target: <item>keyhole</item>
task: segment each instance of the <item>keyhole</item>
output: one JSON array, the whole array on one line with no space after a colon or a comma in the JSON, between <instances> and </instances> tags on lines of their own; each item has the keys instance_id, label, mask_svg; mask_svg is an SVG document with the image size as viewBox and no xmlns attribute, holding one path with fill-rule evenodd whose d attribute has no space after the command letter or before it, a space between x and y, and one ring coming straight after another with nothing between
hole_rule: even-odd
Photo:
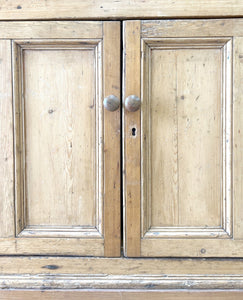
<instances>
[{"instance_id":1,"label":"keyhole","mask_svg":"<svg viewBox=\"0 0 243 300\"><path fill-rule=\"evenodd\" d=\"M132 128L132 136L136 136L136 128Z\"/></svg>"}]
</instances>

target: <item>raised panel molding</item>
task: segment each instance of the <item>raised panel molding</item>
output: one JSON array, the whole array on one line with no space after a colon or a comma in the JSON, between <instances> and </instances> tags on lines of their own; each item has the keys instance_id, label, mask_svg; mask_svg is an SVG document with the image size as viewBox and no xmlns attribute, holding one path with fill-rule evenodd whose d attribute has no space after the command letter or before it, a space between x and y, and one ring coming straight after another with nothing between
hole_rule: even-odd
<instances>
[{"instance_id":1,"label":"raised panel molding","mask_svg":"<svg viewBox=\"0 0 243 300\"><path fill-rule=\"evenodd\" d=\"M103 111L101 98L102 96L102 53L102 39L67 39L63 40L57 39L50 39L48 40L13 40L12 45L13 87L14 115L14 139L15 161L15 207L16 237L57 237L62 238L66 237L85 238L102 238L104 229L103 226L103 191L104 187L103 160ZM25 135L26 131L25 124L25 113L24 70L25 64L23 52L26 50L40 51L49 50L57 51L62 50L72 50L93 51L95 59L95 80L94 84L96 92L94 103L96 120L94 129L95 143L96 147L95 151L95 200L95 215L94 226L88 225L75 226L71 225L64 226L60 225L36 225L28 224L26 219L27 213L26 190Z\"/></svg>"},{"instance_id":2,"label":"raised panel molding","mask_svg":"<svg viewBox=\"0 0 243 300\"><path fill-rule=\"evenodd\" d=\"M232 238L233 227L232 210L232 66L233 62L232 51L232 38L228 37L212 38L145 38L141 40L142 62L142 94L143 104L141 114L142 123L141 134L141 154L142 158L141 167L141 174L142 178L141 183L142 226L141 230L143 239L150 238L210 238L224 238L222 239ZM179 49L219 49L221 64L221 110L220 115L221 137L221 184L220 197L221 225L219 226L158 226L153 226L151 223L152 214L151 189L152 176L151 178L151 148L152 144L151 139L151 51L155 50L176 50ZM177 153L178 149L178 143L176 140L174 152ZM172 178L175 185L179 184L177 178ZM174 160L178 163L178 158L176 153ZM176 185L174 189L175 194L178 193ZM173 176L178 177L176 169ZM177 121L175 121L175 126L178 126ZM179 203L174 203L175 208Z\"/></svg>"}]
</instances>

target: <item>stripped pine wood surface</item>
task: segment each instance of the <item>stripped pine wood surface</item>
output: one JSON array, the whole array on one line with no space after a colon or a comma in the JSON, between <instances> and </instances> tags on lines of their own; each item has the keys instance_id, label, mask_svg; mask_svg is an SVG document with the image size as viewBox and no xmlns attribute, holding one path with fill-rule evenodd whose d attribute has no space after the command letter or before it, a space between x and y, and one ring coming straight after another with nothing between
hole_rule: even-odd
<instances>
[{"instance_id":1,"label":"stripped pine wood surface","mask_svg":"<svg viewBox=\"0 0 243 300\"><path fill-rule=\"evenodd\" d=\"M148 298L152 300L159 300L163 299L176 300L198 300L211 299L230 300L232 299L237 300L241 300L243 295L243 291L210 291L206 292L198 291L177 291L179 292L171 291L135 291L137 290L131 291L124 290L114 291L104 291L100 290L96 291L79 291L81 290L73 291L62 291L54 290L50 291L0 291L0 300L20 300L24 299L29 300L46 299L51 300L58 299L62 300L66 299L75 300L82 298L86 300L94 300L98 299L103 300L140 300L147 300Z\"/></svg>"},{"instance_id":2,"label":"stripped pine wood surface","mask_svg":"<svg viewBox=\"0 0 243 300\"><path fill-rule=\"evenodd\" d=\"M132 113L124 108L123 116L124 122L124 161L125 163L124 168L124 188L125 216L124 221L125 227L124 248L127 256L140 256L140 249L139 245L140 241L140 193L141 195L140 186L140 110ZM140 98L140 40L139 36L140 30L140 21L129 21L125 23L124 32L124 52L123 57L124 65L123 76L124 80L123 93L123 103L127 96L134 95Z\"/></svg>"},{"instance_id":3,"label":"stripped pine wood surface","mask_svg":"<svg viewBox=\"0 0 243 300\"><path fill-rule=\"evenodd\" d=\"M105 236L105 256L119 257L121 254L121 212L120 214L121 206L120 201L121 197L120 180L121 161L120 150L120 139L121 127L120 116L121 112L119 108L118 110L112 112L105 110L104 115L105 130L104 137L104 150L105 198L104 216ZM105 22L104 27L104 97L115 94L121 102L120 75L120 38L120 22Z\"/></svg>"},{"instance_id":4,"label":"stripped pine wood surface","mask_svg":"<svg viewBox=\"0 0 243 300\"><path fill-rule=\"evenodd\" d=\"M126 230L126 248L132 247L137 255L155 257L242 257L241 227L242 219L240 215L242 210L241 199L242 190L238 183L242 181L240 175L242 169L239 160L242 150L235 148L236 156L232 155L232 144L241 145L240 135L242 124L239 106L239 96L241 41L241 19L233 20L141 20L140 42L142 46L140 54L141 62L141 88L142 92L140 150L136 149L135 144L127 151L131 127L124 127L125 154L124 158L126 183L132 182L134 189L141 190L139 203L138 195L129 203L126 190L126 217L130 214L128 205L136 207L138 214L141 210L140 218L129 218L127 224L132 230ZM138 81L140 77L138 72L129 73L129 68L135 63L135 59L130 63L129 54L136 51L135 42L129 43L133 49L125 52L124 71L125 84L134 81L134 75ZM125 41L132 39L127 26L133 27L139 21L125 21L124 32ZM134 163L139 156L133 158L134 152L141 156L139 164L132 168L133 173L126 172L131 167L130 158ZM138 120L135 113L132 119L137 126ZM234 173L237 181L233 195ZM125 120L130 115L126 111ZM232 96L232 86L234 91L234 100ZM232 110L234 102L237 108ZM234 169L231 167L234 158ZM236 70L236 76L231 73ZM141 224L141 230L136 230ZM238 66L233 70L233 65Z\"/></svg>"},{"instance_id":5,"label":"stripped pine wood surface","mask_svg":"<svg viewBox=\"0 0 243 300\"><path fill-rule=\"evenodd\" d=\"M194 0L177 0L173 1L169 0L136 0L132 1L126 0L104 0L106 1L98 0L94 1L90 0L83 1L75 0L71 0L67 2L58 2L54 0L50 0L43 2L36 2L35 0L7 1L3 0L1 3L0 19L5 20L12 20L16 19L20 20L33 19L37 19L41 20L46 19L107 19L121 18L125 19L136 18L160 18L199 17L224 17L243 16L243 5L241 1L233 0L212 0L199 0L195 2Z\"/></svg>"},{"instance_id":6,"label":"stripped pine wood surface","mask_svg":"<svg viewBox=\"0 0 243 300\"><path fill-rule=\"evenodd\" d=\"M8 36L1 32L1 43L2 90L6 90L1 103L2 118L0 139L3 146L1 149L4 159L1 163L2 180L1 201L3 215L1 219L4 223L0 230L1 238L0 254L27 254L120 256L120 110L111 115L104 111L103 104L104 93L120 93L120 52L108 46L114 42L120 50L120 22L85 22L56 22L10 23L4 25ZM13 106L12 101L11 82L13 82ZM13 183L15 183L15 200L13 193ZM16 34L21 27L22 33Z\"/></svg>"}]
</instances>

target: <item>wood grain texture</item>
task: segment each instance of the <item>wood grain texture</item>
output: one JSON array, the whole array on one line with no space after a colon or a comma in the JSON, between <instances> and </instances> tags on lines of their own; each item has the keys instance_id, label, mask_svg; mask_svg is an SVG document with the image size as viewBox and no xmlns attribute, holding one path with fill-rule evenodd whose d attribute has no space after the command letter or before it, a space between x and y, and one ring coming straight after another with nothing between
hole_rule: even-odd
<instances>
[{"instance_id":1,"label":"wood grain texture","mask_svg":"<svg viewBox=\"0 0 243 300\"><path fill-rule=\"evenodd\" d=\"M195 276L199 275L212 277L215 276L243 276L243 258L231 259L207 259L199 258L195 259L183 258L112 258L71 257L35 256L0 256L0 273L2 277L5 274L13 275L17 273L24 274L28 274L31 276L41 274L50 274L54 275L67 274L71 275L78 274L95 275L99 274L106 275L127 275L132 276L136 274L140 276L159 276L186 275Z\"/></svg>"},{"instance_id":2,"label":"wood grain texture","mask_svg":"<svg viewBox=\"0 0 243 300\"><path fill-rule=\"evenodd\" d=\"M243 249L242 240L222 239L217 238L217 234L214 239L200 238L193 238L189 239L181 238L181 239L177 237L173 239L173 236L169 239L158 239L150 238L141 240L141 256L156 257L160 256L163 257L242 257Z\"/></svg>"},{"instance_id":3,"label":"wood grain texture","mask_svg":"<svg viewBox=\"0 0 243 300\"><path fill-rule=\"evenodd\" d=\"M102 31L103 26L102 25L103 23L98 21L94 22L90 21L47 21L43 22L39 21L33 21L29 22L10 22L6 24L6 22L0 22L0 38L11 39L24 39L37 38L41 39L54 38L52 39L58 38L62 39L69 38L75 39L76 38L85 38L90 39L91 37L94 39L98 38L102 38L103 34Z\"/></svg>"},{"instance_id":4,"label":"wood grain texture","mask_svg":"<svg viewBox=\"0 0 243 300\"><path fill-rule=\"evenodd\" d=\"M35 291L27 290L23 291L19 290L13 291L0 291L0 300L20 300L24 299L29 300L35 300L39 299L52 300L57 299L63 300L67 299L74 300L82 299L89 300L94 300L98 299L103 300L147 300L148 298L152 300L159 300L163 299L174 300L202 300L206 299L223 300L241 300L243 296L243 292L239 290L237 291L187 291L189 290L183 291L140 291L136 290L132 291L126 290L113 291L94 290L96 291L86 290L67 291L59 290L41 290Z\"/></svg>"},{"instance_id":5,"label":"wood grain texture","mask_svg":"<svg viewBox=\"0 0 243 300\"><path fill-rule=\"evenodd\" d=\"M37 2L33 0L15 0L11 1L1 0L1 6L0 19L7 20L20 19L18 20L35 19L78 19L82 18L87 19L94 19L135 18L152 18L175 17L211 17L234 16L243 16L243 6L241 2L236 0L199 0L195 2L194 0L178 0L174 1L166 0L137 0L133 1L125 0L104 0L106 1L98 0L94 1L90 0L83 1L75 0L71 0L67 2L58 2L54 0L50 0L43 2Z\"/></svg>"},{"instance_id":6,"label":"wood grain texture","mask_svg":"<svg viewBox=\"0 0 243 300\"><path fill-rule=\"evenodd\" d=\"M121 221L120 208L121 210L120 169L120 109L113 112L105 110L104 115L105 130L104 135L104 160L105 188L104 192L105 196L104 217L105 233L104 231L105 243L105 256L114 256L119 257L121 252L121 243L120 239L121 225ZM115 94L120 100L120 22L105 22L104 25L104 97Z\"/></svg>"},{"instance_id":7,"label":"wood grain texture","mask_svg":"<svg viewBox=\"0 0 243 300\"><path fill-rule=\"evenodd\" d=\"M243 19L206 19L204 20L186 20L145 20L141 21L141 33L144 38L148 38L159 37L163 38L168 37L191 37L195 36L200 37L227 37L235 35L236 36L243 36Z\"/></svg>"},{"instance_id":8,"label":"wood grain texture","mask_svg":"<svg viewBox=\"0 0 243 300\"><path fill-rule=\"evenodd\" d=\"M142 217L141 256L161 256L230 257L242 255L242 242L232 239L234 229L232 229L233 222L232 173L232 78L233 57L238 55L232 49L232 39L228 37L212 37L216 32L220 32L222 26L226 26L231 34L237 38L239 33L236 22L224 20L223 24L204 20L141 21L142 57L142 139L141 154L142 176L141 183L143 187L142 202ZM198 26L204 30L203 37ZM239 214L234 215L240 219ZM235 219L234 224L239 223ZM223 251L227 245L227 251Z\"/></svg>"},{"instance_id":9,"label":"wood grain texture","mask_svg":"<svg viewBox=\"0 0 243 300\"><path fill-rule=\"evenodd\" d=\"M140 180L140 110L134 112L130 112L124 109L123 123L124 149L124 189L125 211L125 239L124 248L127 256L140 256L140 197L141 193ZM124 54L123 58L124 64L123 76L124 80L123 93L123 102L129 95L135 95L140 98L140 21L128 21L124 23Z\"/></svg>"},{"instance_id":10,"label":"wood grain texture","mask_svg":"<svg viewBox=\"0 0 243 300\"><path fill-rule=\"evenodd\" d=\"M224 202L221 198L221 180L222 172L221 141L222 137L221 126L221 97L221 90L225 89L221 85L221 71L222 65L220 49L194 49L192 50L185 50L177 54L177 74L178 140L178 170L179 190L178 192L180 204L178 223L182 226L221 227L221 206Z\"/></svg>"},{"instance_id":11,"label":"wood grain texture","mask_svg":"<svg viewBox=\"0 0 243 300\"><path fill-rule=\"evenodd\" d=\"M54 50L48 49L42 50L25 49L23 53L24 83L25 131L25 151L26 225L61 226L87 226L96 227L95 210L99 208L96 202L97 184L96 158L98 149L96 138L96 132L94 124L100 123L96 116L96 109L98 105L99 99L93 84L97 72L94 49L88 50L77 49L69 50Z\"/></svg>"},{"instance_id":12,"label":"wood grain texture","mask_svg":"<svg viewBox=\"0 0 243 300\"><path fill-rule=\"evenodd\" d=\"M109 74L111 66L115 70L114 81L109 88L120 91L120 74L116 64L120 62L120 54L109 49L107 43L103 49L103 22L39 22L20 24L15 22L6 24L11 38L22 37L12 42L12 63L11 59L11 41L1 41L2 69L2 89L6 89L5 99L1 107L2 114L1 125L8 137L1 135L2 151L8 170L3 164L2 173L4 199L0 201L4 215L1 219L4 223L0 230L1 235L0 254L10 254L85 255L104 256L104 227L110 228L110 244L107 248L111 255L120 256L120 213L119 164L120 157L119 146L119 116L109 122L113 125L116 142L117 152L108 158L108 165L115 165L113 180L118 180L114 198L108 196L108 219L104 226L104 133L105 129L103 105L104 88L108 89L109 81L113 74ZM120 23L110 23L116 30L105 28L107 41L115 39L120 50ZM15 177L16 215L14 218L13 185L11 174L13 170L13 144L15 148ZM12 124L11 62L13 67L14 131ZM113 187L114 183L109 173L110 169L107 164L106 187ZM107 143L109 151L114 148L113 139L107 130L106 134L111 140ZM104 75L103 71L103 63L109 64ZM22 32L15 35L13 27L17 31L21 26ZM108 51L105 60L103 51ZM8 180L8 190L4 187ZM14 221L16 225L16 239L15 236ZM113 203L116 211L113 216ZM13 130L15 139L13 143ZM114 243L116 250L112 249ZM30 29L27 25L34 26ZM106 82L103 76L107 76Z\"/></svg>"},{"instance_id":13,"label":"wood grain texture","mask_svg":"<svg viewBox=\"0 0 243 300\"><path fill-rule=\"evenodd\" d=\"M68 234L68 238L66 237L58 238L58 236L54 237L46 238L41 237L33 238L33 233L31 237L22 238L21 236L18 238L6 238L1 240L0 251L0 255L6 255L6 253L9 255L31 255L40 255L40 253L43 255L69 255L92 256L104 256L104 240L100 237L91 238L85 239L72 238L72 232ZM53 236L55 232L51 232L49 236ZM45 232L43 235L47 236L47 233Z\"/></svg>"},{"instance_id":14,"label":"wood grain texture","mask_svg":"<svg viewBox=\"0 0 243 300\"><path fill-rule=\"evenodd\" d=\"M0 288L18 288L22 289L27 288L36 289L40 288L61 289L93 288L110 289L147 289L151 290L162 289L200 289L204 290L211 289L243 289L242 259L224 260L210 259L212 260L194 259L135 259L117 258L119 259L99 258L61 257L2 257L0 260L1 264L0 275Z\"/></svg>"},{"instance_id":15,"label":"wood grain texture","mask_svg":"<svg viewBox=\"0 0 243 300\"><path fill-rule=\"evenodd\" d=\"M234 47L235 51L234 60L234 72L233 107L234 122L233 131L233 138L234 136L233 145L233 186L234 208L234 239L243 239L243 179L243 116L243 101L242 95L243 89L242 83L243 73L243 38L238 38L238 37L234 39Z\"/></svg>"},{"instance_id":16,"label":"wood grain texture","mask_svg":"<svg viewBox=\"0 0 243 300\"><path fill-rule=\"evenodd\" d=\"M98 171L103 168L102 153L102 144L98 142L102 136L102 107L101 92L102 88L101 61L102 57L100 40L85 40L75 41L66 39L63 46L61 41L54 40L44 41L36 40L13 43L14 89L15 111L16 186L16 211L17 217L16 224L18 237L96 237L99 245L103 229L103 201L102 197L103 181L102 172Z\"/></svg>"},{"instance_id":17,"label":"wood grain texture","mask_svg":"<svg viewBox=\"0 0 243 300\"><path fill-rule=\"evenodd\" d=\"M11 84L12 80L11 67L11 42L7 40L6 41L0 40L0 72L2 75L0 78L0 149L0 237L11 237L15 235L14 218L14 194L13 151L13 123L12 100L12 89Z\"/></svg>"}]
</instances>

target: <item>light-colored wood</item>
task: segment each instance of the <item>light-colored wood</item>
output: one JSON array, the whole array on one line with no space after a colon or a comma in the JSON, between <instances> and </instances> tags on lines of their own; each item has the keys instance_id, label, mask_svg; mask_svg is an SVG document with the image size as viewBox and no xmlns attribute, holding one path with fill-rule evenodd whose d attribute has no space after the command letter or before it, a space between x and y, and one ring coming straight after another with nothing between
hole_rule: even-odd
<instances>
[{"instance_id":1,"label":"light-colored wood","mask_svg":"<svg viewBox=\"0 0 243 300\"><path fill-rule=\"evenodd\" d=\"M1 107L3 115L1 122L3 133L1 137L4 161L1 178L4 196L1 202L3 215L1 219L4 223L0 230L1 235L0 254L24 254L120 256L120 181L119 177L120 145L120 112L111 120L104 120L104 112L103 103L104 89L120 93L120 75L119 71L120 55L115 48L111 52L106 43L114 39L120 50L120 22L111 22L103 29L103 22L34 22L32 34L26 26L22 27L21 39L14 39L17 35L13 34L12 49L10 40L1 41L2 73L2 90L6 90ZM108 154L106 169L104 169L104 154L106 140ZM8 23L6 27L19 29L19 23ZM13 100L14 114L12 112L12 102L11 71L13 75ZM113 194L104 192L104 183L107 188L112 187ZM15 183L15 217L14 214L13 183ZM106 247L107 254L104 254L104 241L106 237L108 241ZM111 176L111 167L115 164L114 177ZM117 149L113 155L108 155L113 147ZM11 177L11 173L15 168L15 178ZM108 65L103 74L103 63ZM111 130L114 130L115 140L111 135ZM14 127L11 121L14 115ZM106 217L104 211L104 205L106 205ZM114 76L114 81L109 80ZM113 186L117 180L117 186Z\"/></svg>"},{"instance_id":2,"label":"light-colored wood","mask_svg":"<svg viewBox=\"0 0 243 300\"><path fill-rule=\"evenodd\" d=\"M21 20L32 19L82 19L95 19L106 18L111 19L118 18L122 18L126 19L131 18L145 18L178 17L206 17L239 16L243 16L243 6L240 0L196 0L177 0L173 1L169 0L136 0L132 1L126 0L96 0L95 2L91 0L82 1L78 0L60 1L50 0L43 2L37 2L34 0L13 0L11 1L2 1L1 6L0 19L5 20L12 20L17 19Z\"/></svg>"},{"instance_id":3,"label":"light-colored wood","mask_svg":"<svg viewBox=\"0 0 243 300\"><path fill-rule=\"evenodd\" d=\"M14 236L14 184L13 161L13 142L12 101L12 90L11 83L12 79L11 70L11 42L2 40L0 43L0 72L2 75L0 78L0 149L0 238Z\"/></svg>"},{"instance_id":4,"label":"light-colored wood","mask_svg":"<svg viewBox=\"0 0 243 300\"><path fill-rule=\"evenodd\" d=\"M222 239L217 235L213 238L208 239L208 237L202 238L204 237L198 238L193 236L189 237L178 238L178 234L174 239L172 234L169 239L164 238L160 236L156 239L157 238L151 237L145 238L141 240L141 256L156 257L160 256L161 257L242 257L242 249L243 245L242 240Z\"/></svg>"},{"instance_id":5,"label":"light-colored wood","mask_svg":"<svg viewBox=\"0 0 243 300\"><path fill-rule=\"evenodd\" d=\"M118 257L121 253L121 217L120 212L121 208L120 181L120 135L120 109L113 112L107 111L104 112L105 131L104 136L104 162L105 186L104 190L105 200L104 215L105 233L105 256L113 256ZM121 95L120 84L120 22L105 22L104 25L104 96L113 94L120 99Z\"/></svg>"},{"instance_id":6,"label":"light-colored wood","mask_svg":"<svg viewBox=\"0 0 243 300\"><path fill-rule=\"evenodd\" d=\"M24 274L28 274L32 276L40 274L46 275L49 274L56 275L64 274L86 276L102 275L106 276L117 275L132 276L137 275L145 279L150 276L154 277L159 276L163 276L166 281L166 277L181 276L181 280L187 280L187 276L197 276L201 275L204 280L208 275L212 281L212 277L219 278L224 276L229 277L232 275L235 278L243 276L243 259L206 259L166 258L104 258L74 257L29 256L27 257L22 256L18 257L4 256L0 256L0 273L2 277L5 274L13 275L17 273ZM225 287L230 288L231 282L229 282Z\"/></svg>"},{"instance_id":7,"label":"light-colored wood","mask_svg":"<svg viewBox=\"0 0 243 300\"><path fill-rule=\"evenodd\" d=\"M221 199L220 195L221 189L221 140L222 136L221 131L221 92L225 87L221 87L221 67L221 51L218 49L193 49L191 50L174 51L177 52L177 94L178 152L178 178L179 184L178 197L180 202L178 207L179 211L178 222L178 226L213 227L221 227Z\"/></svg>"},{"instance_id":8,"label":"light-colored wood","mask_svg":"<svg viewBox=\"0 0 243 300\"><path fill-rule=\"evenodd\" d=\"M77 49L73 50L52 50L47 48L43 50L23 50L23 62L24 76L23 81L24 89L25 135L24 139L25 147L25 202L26 215L25 226L79 226L98 227L95 214L100 214L102 210L97 201L97 194L100 194L98 184L97 171L100 167L100 161L97 157L99 150L96 139L100 138L99 133L100 120L96 116L100 117L99 106L99 95L92 84L100 70L95 69L100 67L95 58L96 55L102 56L100 52L96 53L95 48L90 50ZM98 123L97 133L94 124Z\"/></svg>"},{"instance_id":9,"label":"light-colored wood","mask_svg":"<svg viewBox=\"0 0 243 300\"><path fill-rule=\"evenodd\" d=\"M97 258L63 257L2 257L0 260L1 265L0 274L0 288L26 288L37 289L41 288L58 289L96 288L107 289L147 289L151 290L162 289L200 289L204 290L211 289L243 289L242 259L226 260L205 260L199 259L195 260L187 259L131 259L117 258L119 259Z\"/></svg>"},{"instance_id":10,"label":"light-colored wood","mask_svg":"<svg viewBox=\"0 0 243 300\"><path fill-rule=\"evenodd\" d=\"M96 258L84 257L68 257L36 256L11 256L0 256L0 273L3 277L4 274L15 275L17 270L21 274L28 274L32 275L45 274L69 274L92 275L96 274L109 275L125 275L154 276L162 275L173 276L182 276L186 274L195 276L199 275L212 277L217 276L243 276L243 259L239 258L235 259L208 259L170 258L104 258L100 257ZM227 286L229 289L230 281Z\"/></svg>"},{"instance_id":11,"label":"light-colored wood","mask_svg":"<svg viewBox=\"0 0 243 300\"><path fill-rule=\"evenodd\" d=\"M21 117L16 113L16 136L20 136L16 144L16 166L20 165L21 171L16 168L16 193L17 235L22 238L27 237L88 237L97 238L97 243L101 248L99 252L102 256L103 243L100 239L103 233L103 176L102 145L99 141L102 137L102 79L101 45L99 39L95 44L85 39L83 48L81 39L78 45L73 45L71 40L68 49L66 40L64 50L60 41L56 41L55 45L48 45L48 42L40 44L38 49L36 43L29 42L26 46L19 41L13 46L18 48L19 56L14 55L13 64L17 61L16 70L19 66L17 87L13 89L19 93L14 95L16 102L16 112L21 110ZM55 245L57 241L49 243L50 248L38 246L39 250L30 247L29 251L40 251L40 247L51 253L57 253ZM36 245L44 240L38 239L32 244ZM81 247L75 250L82 253ZM24 95L22 101L20 95ZM75 253L74 247L71 252Z\"/></svg>"},{"instance_id":12,"label":"light-colored wood","mask_svg":"<svg viewBox=\"0 0 243 300\"><path fill-rule=\"evenodd\" d=\"M69 38L75 39L84 38L90 39L92 37L93 39L98 38L102 38L103 35L102 30L102 22L96 21L97 22L87 21L61 21L63 22L55 21L47 21L43 22L37 21L32 21L30 22L0 22L0 31L1 33L0 38L9 39L27 39L34 38L45 39L58 38L62 39Z\"/></svg>"},{"instance_id":13,"label":"light-colored wood","mask_svg":"<svg viewBox=\"0 0 243 300\"><path fill-rule=\"evenodd\" d=\"M140 193L141 195L140 186L140 110L133 112L124 109L123 117L124 139L124 190L125 216L124 220L125 228L124 248L126 256L140 256ZM123 81L123 102L129 95L135 95L140 98L140 21L128 21L124 23L124 45L123 62L124 60Z\"/></svg>"},{"instance_id":14,"label":"light-colored wood","mask_svg":"<svg viewBox=\"0 0 243 300\"><path fill-rule=\"evenodd\" d=\"M239 61L240 33L237 26L238 20L203 20L173 20L169 21L141 21L141 41L142 47L140 55L142 63L141 68L142 99L141 166L141 176L140 184L142 191L140 200L141 210L141 223L140 242L136 244L140 249L141 256L190 257L241 257L243 253L241 218L242 207L241 202L242 187L240 158L242 154L242 147L238 146L234 164L234 173L239 181L234 188L234 196L231 189L234 182L232 163L232 145L241 143L240 135L241 125L238 93L241 91L235 86L240 86L241 74ZM125 154L125 167L129 166L130 160L134 155L135 147ZM237 109L236 119L232 112L232 87L233 87ZM233 83L233 60L237 73ZM234 130L236 142L233 143L233 119L236 123ZM127 76L126 81L133 81L134 74ZM133 242L138 241L133 229ZM134 218L133 226L140 222ZM125 61L126 68L129 68L128 61ZM226 33L222 31L221 27L226 28ZM233 39L236 47L232 45ZM136 155L140 155L139 149ZM219 37L214 37L219 33Z\"/></svg>"},{"instance_id":15,"label":"light-colored wood","mask_svg":"<svg viewBox=\"0 0 243 300\"><path fill-rule=\"evenodd\" d=\"M39 254L48 255L68 255L91 256L104 256L104 241L102 237L97 235L97 231L93 238L91 233L86 229L84 234L81 239L76 237L82 235L79 229L77 234L74 229L66 232L63 228L60 234L61 239L57 230L54 230L49 232L46 230L42 233L40 229L34 238L35 232L30 231L28 235L28 227L25 232L17 238L6 238L1 240L0 251L0 255L21 255L19 254L28 255L30 254L35 255L41 255ZM88 238L82 238L85 234L89 236ZM48 237L43 237L44 236L50 236Z\"/></svg>"},{"instance_id":16,"label":"light-colored wood","mask_svg":"<svg viewBox=\"0 0 243 300\"><path fill-rule=\"evenodd\" d=\"M183 37L220 37L241 36L243 35L243 29L242 27L243 23L243 19L242 18L238 19L215 19L193 20L145 20L141 21L141 30L143 38L150 38Z\"/></svg>"},{"instance_id":17,"label":"light-colored wood","mask_svg":"<svg viewBox=\"0 0 243 300\"><path fill-rule=\"evenodd\" d=\"M234 202L234 239L243 239L243 179L243 114L243 93L242 95L243 89L242 83L243 73L243 38L238 38L238 37L234 39L234 44L233 46L235 50L234 61L234 78L233 101L233 112L234 116L233 137L233 154L234 152L233 161L233 193L235 201Z\"/></svg>"},{"instance_id":18,"label":"light-colored wood","mask_svg":"<svg viewBox=\"0 0 243 300\"><path fill-rule=\"evenodd\" d=\"M150 49L145 54L145 64L148 64L144 80L145 89L144 94L148 96L143 98L148 102L143 108L148 128L148 132L146 141L147 143L143 161L147 160L148 169L144 170L144 185L149 185L147 195L147 207L149 211L149 228L160 227L221 227L221 209L220 190L221 182L220 175L221 165L220 156L221 128L220 119L221 111L220 107L221 77L221 49L202 49L208 47L207 43L190 49L173 49L172 42L170 45L171 49L167 50L167 40L158 45L158 41L154 49L151 44L146 46ZM181 48L191 45L191 44L180 44ZM208 113L201 118L204 111ZM219 41L215 41L216 46Z\"/></svg>"},{"instance_id":19,"label":"light-colored wood","mask_svg":"<svg viewBox=\"0 0 243 300\"><path fill-rule=\"evenodd\" d=\"M191 299L196 300L212 299L229 300L233 299L236 300L241 300L243 296L243 292L239 290L237 291L193 291L183 290L175 292L176 291L140 291L136 290L132 291L126 290L117 290L119 291L109 290L105 291L101 290L97 290L93 291L89 290L80 290L72 291L54 290L50 291L46 290L35 291L27 290L23 291L19 290L13 291L0 291L0 300L20 300L24 299L29 300L45 299L52 300L56 299L65 300L65 299L76 300L82 299L89 300L94 300L98 299L103 300L147 300L148 298L152 300L156 300L167 299L172 300L176 299L183 300Z\"/></svg>"}]
</instances>

